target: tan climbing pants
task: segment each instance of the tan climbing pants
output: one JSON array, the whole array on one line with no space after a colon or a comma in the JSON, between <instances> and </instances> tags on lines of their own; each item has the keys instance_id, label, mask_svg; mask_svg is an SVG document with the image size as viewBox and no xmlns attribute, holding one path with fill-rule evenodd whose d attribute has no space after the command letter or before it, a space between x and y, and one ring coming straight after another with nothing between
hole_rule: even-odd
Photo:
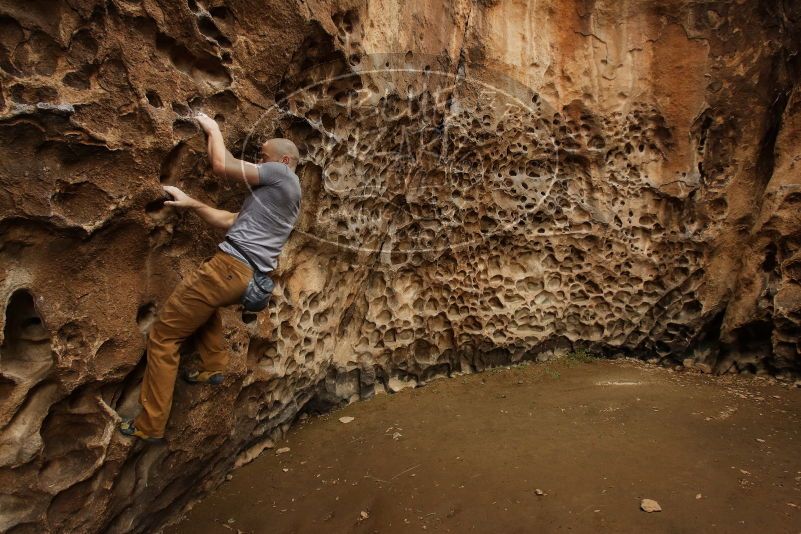
<instances>
[{"instance_id":1,"label":"tan climbing pants","mask_svg":"<svg viewBox=\"0 0 801 534\"><path fill-rule=\"evenodd\" d=\"M224 346L221 317L218 308L239 302L252 276L252 270L246 264L219 250L212 258L208 260L189 276L180 282L163 306L149 333L147 344L147 364L140 394L140 401L143 409L135 420L135 427L151 437L162 437L169 417L180 358L179 351L181 343L198 329L197 346L204 371L222 371L228 363L229 353Z\"/></svg>"}]
</instances>

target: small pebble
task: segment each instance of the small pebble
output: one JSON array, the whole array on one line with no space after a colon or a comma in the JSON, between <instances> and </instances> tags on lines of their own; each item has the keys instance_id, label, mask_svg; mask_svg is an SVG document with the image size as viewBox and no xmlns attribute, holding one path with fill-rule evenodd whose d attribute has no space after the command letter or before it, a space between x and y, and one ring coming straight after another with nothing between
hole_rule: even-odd
<instances>
[{"instance_id":1,"label":"small pebble","mask_svg":"<svg viewBox=\"0 0 801 534\"><path fill-rule=\"evenodd\" d=\"M650 499L642 499L640 507L644 511L649 513L654 512L660 512L662 511L661 507L657 501Z\"/></svg>"}]
</instances>

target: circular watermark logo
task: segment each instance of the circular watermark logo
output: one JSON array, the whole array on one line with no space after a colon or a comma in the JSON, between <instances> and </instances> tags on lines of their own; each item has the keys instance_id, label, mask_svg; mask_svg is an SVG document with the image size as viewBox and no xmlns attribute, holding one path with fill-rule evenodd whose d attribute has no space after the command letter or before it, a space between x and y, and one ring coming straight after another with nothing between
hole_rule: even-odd
<instances>
[{"instance_id":1,"label":"circular watermark logo","mask_svg":"<svg viewBox=\"0 0 801 534\"><path fill-rule=\"evenodd\" d=\"M243 143L242 155L259 151L262 139L258 134L278 119L285 137L293 138L302 148L301 165L320 181L313 223L299 230L311 238L359 252L380 252L397 255L439 254L448 249L468 247L511 232L530 231L531 223L547 226L550 191L559 180L561 148L553 133L559 121L554 112L538 94L503 73L482 69L472 76L462 65L443 66L442 58L385 54L359 57L358 66L344 60L323 63L287 74L273 108L264 112ZM270 211L278 223L286 224L278 212Z\"/></svg>"}]
</instances>

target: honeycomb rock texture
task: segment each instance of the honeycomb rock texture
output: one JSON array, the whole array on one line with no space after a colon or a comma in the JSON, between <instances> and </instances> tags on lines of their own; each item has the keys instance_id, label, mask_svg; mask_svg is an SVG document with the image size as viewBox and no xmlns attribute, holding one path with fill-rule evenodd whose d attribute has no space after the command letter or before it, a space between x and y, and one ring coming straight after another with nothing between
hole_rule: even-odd
<instances>
[{"instance_id":1,"label":"honeycomb rock texture","mask_svg":"<svg viewBox=\"0 0 801 534\"><path fill-rule=\"evenodd\" d=\"M529 360L541 361L584 349L611 356L623 354L714 371L791 375L801 368L801 89L799 82L801 7L794 1L596 0L382 0L340 1L310 0L0 0L0 391L0 532L152 532L220 482L228 471L273 446L303 410L319 410L451 375ZM210 174L203 135L190 117L201 109L219 120L230 151L251 159L264 138L279 135L294 139L305 153L298 171L304 189L301 220L280 259L273 305L258 316L225 309L224 323L233 361L225 383L216 389L178 386L165 444L144 446L116 434L117 415L135 414L147 330L173 287L214 251L222 236L194 215L162 205L161 184L175 185L204 201L235 212L249 191Z\"/></svg>"}]
</instances>

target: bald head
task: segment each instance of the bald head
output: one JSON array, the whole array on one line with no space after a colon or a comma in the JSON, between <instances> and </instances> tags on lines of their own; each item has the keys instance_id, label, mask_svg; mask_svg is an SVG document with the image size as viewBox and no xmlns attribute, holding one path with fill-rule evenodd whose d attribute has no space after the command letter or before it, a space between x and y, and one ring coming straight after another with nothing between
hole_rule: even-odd
<instances>
[{"instance_id":1,"label":"bald head","mask_svg":"<svg viewBox=\"0 0 801 534\"><path fill-rule=\"evenodd\" d=\"M265 142L262 146L262 162L281 162L286 164L290 169L294 171L299 160L299 152L295 143L288 139L284 138L274 138Z\"/></svg>"}]
</instances>

